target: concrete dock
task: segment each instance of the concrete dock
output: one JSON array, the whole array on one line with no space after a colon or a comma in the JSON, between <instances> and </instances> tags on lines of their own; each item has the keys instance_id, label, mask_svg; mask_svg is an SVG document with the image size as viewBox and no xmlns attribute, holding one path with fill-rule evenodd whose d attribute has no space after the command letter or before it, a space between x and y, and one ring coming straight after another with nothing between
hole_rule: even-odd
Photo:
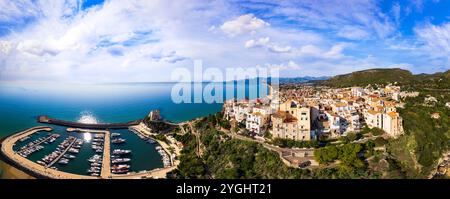
<instances>
[{"instance_id":1,"label":"concrete dock","mask_svg":"<svg viewBox=\"0 0 450 199\"><path fill-rule=\"evenodd\" d=\"M86 133L97 134L104 134L103 157L102 155L102 167L100 177L104 179L110 179L111 177L111 158L110 160L111 155L110 150L111 152L110 132L105 130L94 130L88 129L72 128L68 128L67 131L70 132Z\"/></svg>"}]
</instances>

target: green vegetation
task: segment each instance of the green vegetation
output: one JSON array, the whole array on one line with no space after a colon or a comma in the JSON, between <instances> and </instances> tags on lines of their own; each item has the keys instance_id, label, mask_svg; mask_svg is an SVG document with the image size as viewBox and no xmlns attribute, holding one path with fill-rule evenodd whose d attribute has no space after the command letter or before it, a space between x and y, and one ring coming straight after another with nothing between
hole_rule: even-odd
<instances>
[{"instance_id":1,"label":"green vegetation","mask_svg":"<svg viewBox=\"0 0 450 199\"><path fill-rule=\"evenodd\" d=\"M411 91L418 91L420 95L414 98L404 98L405 108L398 110L403 120L403 126L406 134L399 138L387 141L381 138L374 139L374 144L378 147L386 145L389 156L382 159L388 166L383 170L385 178L425 178L429 175L430 171L436 167L437 160L440 158L443 152L449 149L450 130L449 126L450 122L450 109L445 107L445 103L450 102L450 70L442 73L413 75L409 71L398 69L373 69L371 70L361 71L335 77L318 83L320 85L335 87L366 86L369 85L375 86L377 84L384 85L395 82L402 87L402 90ZM437 98L438 102L431 106L424 106L424 99L429 95ZM371 133L375 136L383 134L382 130L365 128L360 132L363 134ZM439 113L440 119L433 119L429 116L433 113Z\"/></svg>"},{"instance_id":2,"label":"green vegetation","mask_svg":"<svg viewBox=\"0 0 450 199\"><path fill-rule=\"evenodd\" d=\"M382 129L375 127L371 129L369 127L365 126L361 129L361 132L360 133L364 135L368 134L372 134L374 136L379 136L385 133Z\"/></svg>"},{"instance_id":3,"label":"green vegetation","mask_svg":"<svg viewBox=\"0 0 450 199\"><path fill-rule=\"evenodd\" d=\"M163 121L151 121L150 118L146 117L143 121L146 126L150 128L150 129L156 133L166 133L171 131L175 129L176 129L177 126L169 124Z\"/></svg>"},{"instance_id":4,"label":"green vegetation","mask_svg":"<svg viewBox=\"0 0 450 199\"><path fill-rule=\"evenodd\" d=\"M364 136L360 133L349 132L347 135L347 136L340 137L339 140L344 143L348 143L353 141L361 139Z\"/></svg>"},{"instance_id":5,"label":"green vegetation","mask_svg":"<svg viewBox=\"0 0 450 199\"><path fill-rule=\"evenodd\" d=\"M297 141L289 139L276 138L272 140L271 144L275 145L276 146L291 148L295 147L302 148L315 148L319 147L319 142L315 140L307 141Z\"/></svg>"},{"instance_id":6,"label":"green vegetation","mask_svg":"<svg viewBox=\"0 0 450 199\"><path fill-rule=\"evenodd\" d=\"M201 142L205 149L202 157L198 157L196 153L197 144L193 135L189 133L182 136L175 134L175 138L184 144L181 157L180 158L181 162L177 171L172 175L176 178L209 178L232 179L250 179L295 178L305 178L311 175L308 170L289 168L282 162L277 153L271 151L263 147L261 144L234 139L230 139L226 134L217 130L214 124L205 121L214 121L217 115L212 115L195 124L196 130L201 134L200 138Z\"/></svg>"},{"instance_id":7,"label":"green vegetation","mask_svg":"<svg viewBox=\"0 0 450 199\"><path fill-rule=\"evenodd\" d=\"M167 140L166 136L165 136L162 134L158 134L154 136L151 136L155 139L165 142L167 142Z\"/></svg>"},{"instance_id":8,"label":"green vegetation","mask_svg":"<svg viewBox=\"0 0 450 199\"><path fill-rule=\"evenodd\" d=\"M379 137L377 137L374 141L375 146L378 147L384 146L389 142L384 139L385 138Z\"/></svg>"},{"instance_id":9,"label":"green vegetation","mask_svg":"<svg viewBox=\"0 0 450 199\"><path fill-rule=\"evenodd\" d=\"M338 146L328 146L315 150L314 155L317 161L322 164L331 163L339 159L343 166L359 169L365 168L364 157L360 154L364 154L366 150L370 152L373 150L373 146L369 146L365 147L365 145L354 143L351 143Z\"/></svg>"},{"instance_id":10,"label":"green vegetation","mask_svg":"<svg viewBox=\"0 0 450 199\"><path fill-rule=\"evenodd\" d=\"M430 89L450 89L450 70L446 72L442 73L430 74L424 74L414 75L410 72L406 70L400 69L369 69L371 70L366 70L354 72L349 74L339 75L324 81L318 81L317 84L320 85L334 87L366 86L370 84L376 88L376 84L383 85L396 82L407 90L413 90L418 87Z\"/></svg>"},{"instance_id":11,"label":"green vegetation","mask_svg":"<svg viewBox=\"0 0 450 199\"><path fill-rule=\"evenodd\" d=\"M406 134L398 139L390 141L388 149L389 153L393 155L398 162L402 171L406 173L407 177L414 178L425 178L436 165L437 161L441 156L443 152L449 149L450 130L449 123L450 109L445 107L445 103L450 101L450 93L440 92L421 91L423 92L419 97L407 99L405 108L399 110L403 120L403 126ZM429 94L438 98L438 103L434 106L423 106L424 97ZM431 119L430 113L440 113L440 119Z\"/></svg>"},{"instance_id":12,"label":"green vegetation","mask_svg":"<svg viewBox=\"0 0 450 199\"><path fill-rule=\"evenodd\" d=\"M229 136L215 128L216 124L220 123L219 114L205 118L194 125L200 136L201 145L203 149L203 154L200 158L196 153L198 147L194 135L190 133L183 135L175 135L175 138L183 143L185 147L180 158L181 162L177 170L168 177L177 178L196 178L243 179L294 179L315 178L319 179L336 178L378 178L379 174L365 169L366 165L363 158L373 153L373 144L348 144L340 146L333 146L325 147L326 150L335 151L334 155L327 152L322 154L325 156L330 155L328 162L331 162L333 159L340 160L342 164L316 169L308 169L292 168L285 165L281 160L277 153L265 148L259 143L235 139L231 139ZM287 142L286 145L295 145L302 142L294 143ZM284 142L282 139L278 142Z\"/></svg>"},{"instance_id":13,"label":"green vegetation","mask_svg":"<svg viewBox=\"0 0 450 199\"><path fill-rule=\"evenodd\" d=\"M335 87L342 87L361 86L365 86L369 84L385 84L389 82L393 83L396 82L409 82L414 79L414 75L410 72L405 70L399 69L371 69L369 70L359 71L348 74L336 76L327 80L321 81L318 83L321 85Z\"/></svg>"}]
</instances>

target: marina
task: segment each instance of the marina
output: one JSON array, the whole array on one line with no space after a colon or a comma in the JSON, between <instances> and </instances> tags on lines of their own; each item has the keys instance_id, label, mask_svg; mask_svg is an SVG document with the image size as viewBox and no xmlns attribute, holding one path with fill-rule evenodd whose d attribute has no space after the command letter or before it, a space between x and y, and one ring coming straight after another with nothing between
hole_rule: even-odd
<instances>
[{"instance_id":1,"label":"marina","mask_svg":"<svg viewBox=\"0 0 450 199\"><path fill-rule=\"evenodd\" d=\"M141 139L133 133L127 130L115 130L114 139L127 140L120 144L112 144L112 134L108 131L76 129L57 126L52 126L52 133L47 133L40 130L28 135L21 135L17 140L12 138L13 145L2 146L2 149L7 146L11 146L17 155L24 159L18 158L14 161L27 162L31 165L26 168L34 168L33 172L37 174L47 176L51 178L115 178L129 175L133 178L144 175L152 175L154 169L157 173L161 172L159 168L164 167L161 157L155 148L156 144L151 144ZM35 147L39 149L25 158L17 154L20 151L34 149ZM21 142L22 136L28 136L28 138Z\"/></svg>"}]
</instances>

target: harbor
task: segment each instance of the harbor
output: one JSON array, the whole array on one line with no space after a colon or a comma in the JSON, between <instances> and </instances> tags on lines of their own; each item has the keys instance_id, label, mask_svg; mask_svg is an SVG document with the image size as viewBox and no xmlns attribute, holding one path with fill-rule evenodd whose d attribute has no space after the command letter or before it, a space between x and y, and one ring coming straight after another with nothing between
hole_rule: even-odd
<instances>
[{"instance_id":1,"label":"harbor","mask_svg":"<svg viewBox=\"0 0 450 199\"><path fill-rule=\"evenodd\" d=\"M124 129L110 131L104 130L73 128L67 128L60 126L53 125L46 127L35 127L7 137L2 142L2 159L8 159L8 163L33 176L40 178L75 179L91 179L164 178L164 173L170 165L167 156L163 162L162 150L157 150L158 144L155 140L142 139L130 130Z\"/></svg>"}]
</instances>

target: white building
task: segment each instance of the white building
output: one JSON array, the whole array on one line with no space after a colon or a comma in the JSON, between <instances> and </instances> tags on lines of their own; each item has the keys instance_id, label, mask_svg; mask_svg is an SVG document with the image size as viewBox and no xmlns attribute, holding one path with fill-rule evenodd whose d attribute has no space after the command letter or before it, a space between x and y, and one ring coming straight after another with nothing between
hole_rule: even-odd
<instances>
[{"instance_id":1,"label":"white building","mask_svg":"<svg viewBox=\"0 0 450 199\"><path fill-rule=\"evenodd\" d=\"M360 87L352 87L351 90L351 95L354 97L360 97L364 95L365 93L364 94L364 89Z\"/></svg>"},{"instance_id":2,"label":"white building","mask_svg":"<svg viewBox=\"0 0 450 199\"><path fill-rule=\"evenodd\" d=\"M246 129L259 135L262 135L263 131L267 125L269 115L266 115L259 112L255 112L247 114L246 123Z\"/></svg>"},{"instance_id":3,"label":"white building","mask_svg":"<svg viewBox=\"0 0 450 199\"><path fill-rule=\"evenodd\" d=\"M233 107L234 116L236 121L239 122L241 122L247 118L247 114L250 113L252 108L251 107L246 105L241 104Z\"/></svg>"}]
</instances>

